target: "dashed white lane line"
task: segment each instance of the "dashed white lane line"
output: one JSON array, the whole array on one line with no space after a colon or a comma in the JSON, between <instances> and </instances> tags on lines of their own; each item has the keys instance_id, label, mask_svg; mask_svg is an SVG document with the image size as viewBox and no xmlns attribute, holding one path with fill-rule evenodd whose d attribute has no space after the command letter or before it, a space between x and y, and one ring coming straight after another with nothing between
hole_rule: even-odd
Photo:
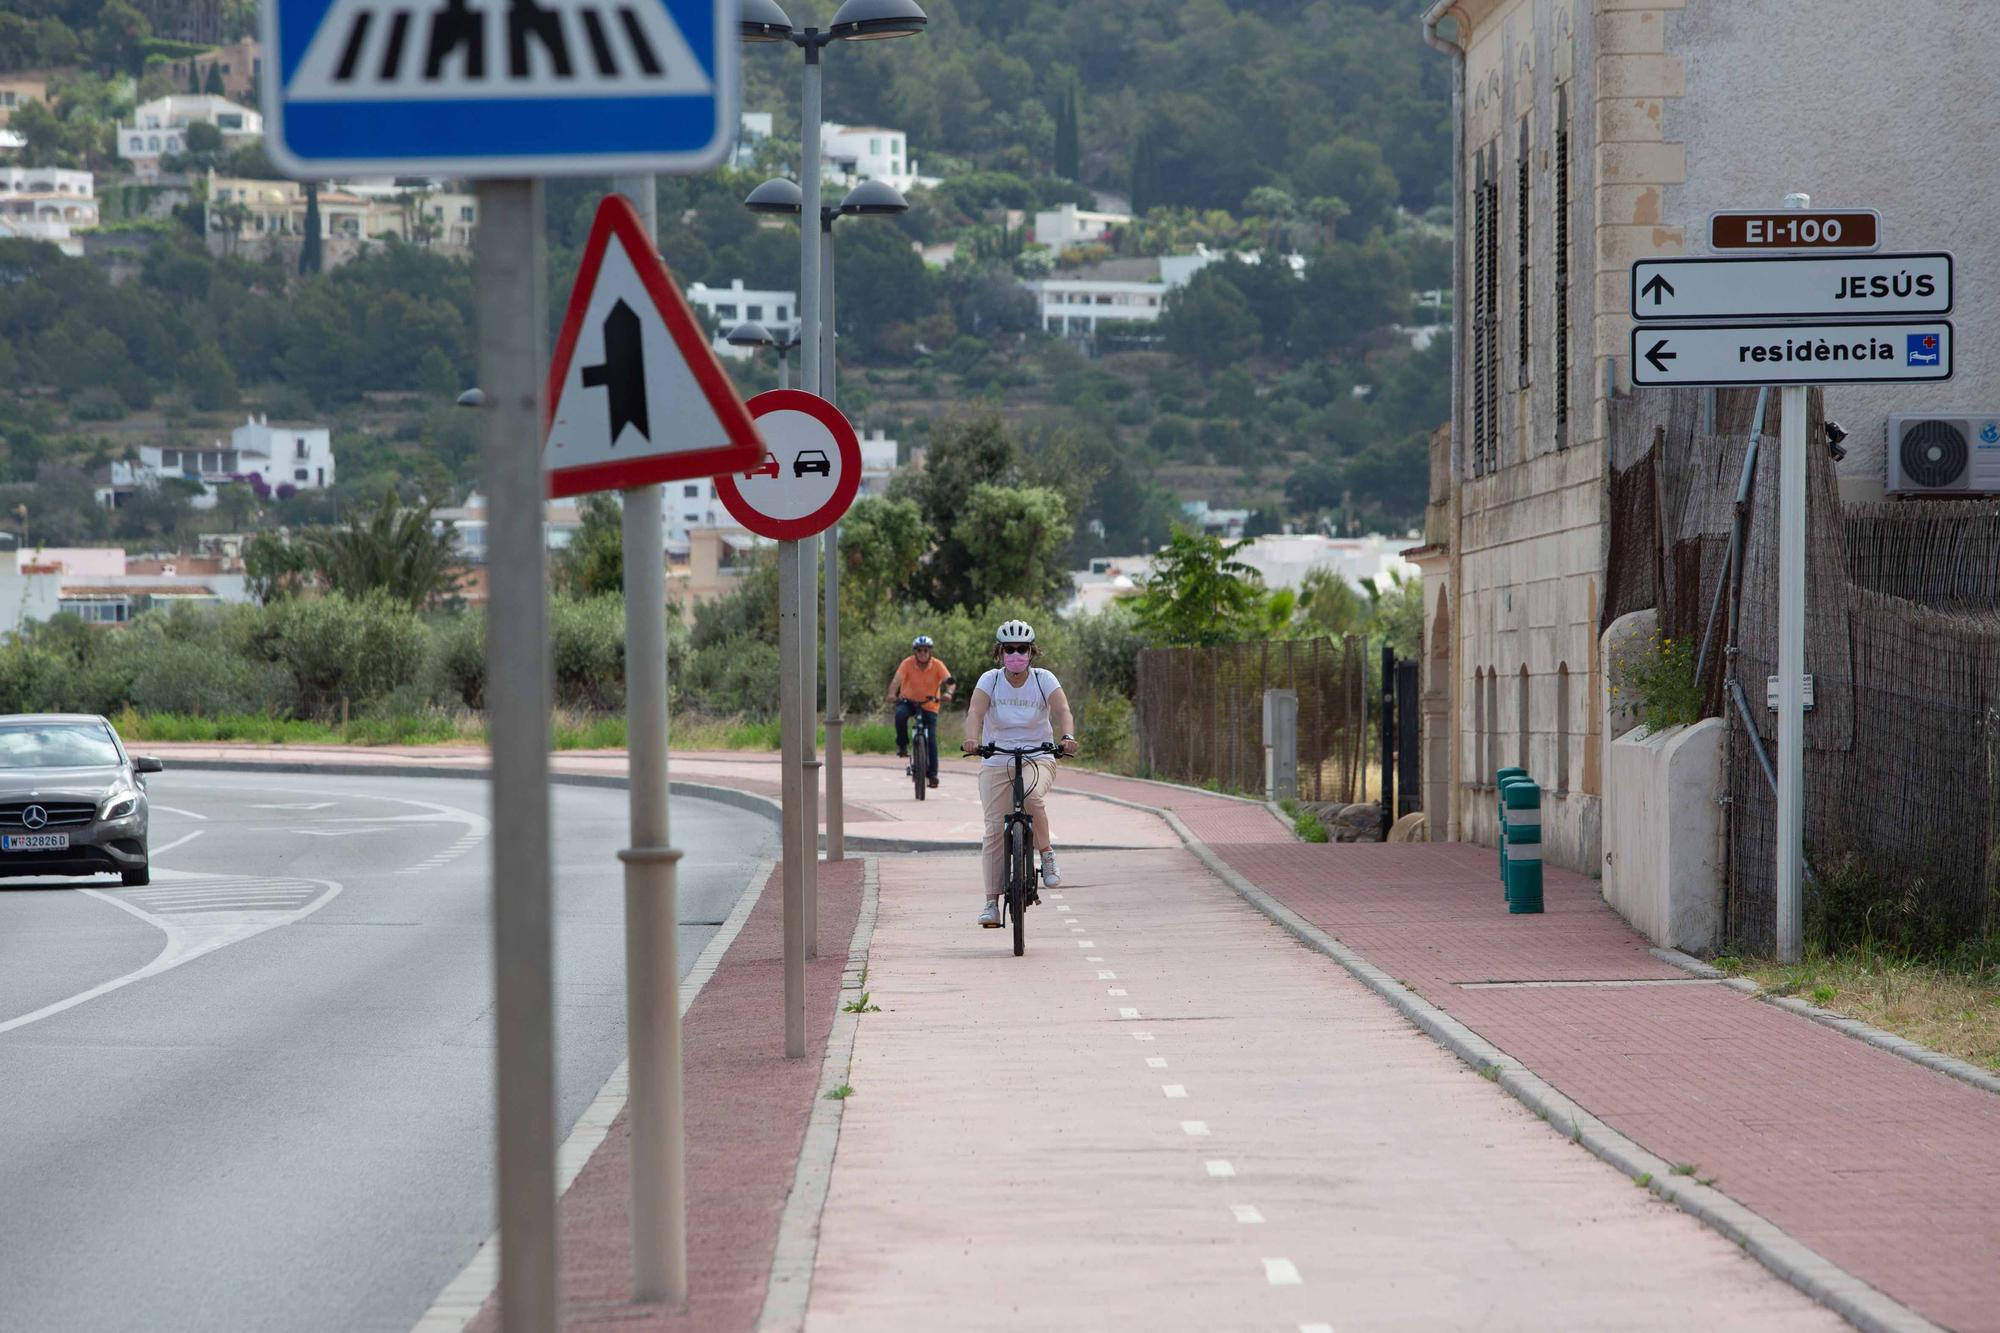
<instances>
[{"instance_id":1,"label":"dashed white lane line","mask_svg":"<svg viewBox=\"0 0 2000 1333\"><path fill-rule=\"evenodd\" d=\"M1107 960L1102 956L1091 955L1085 958L1085 962L1100 963Z\"/></svg>"},{"instance_id":2,"label":"dashed white lane line","mask_svg":"<svg viewBox=\"0 0 2000 1333\"><path fill-rule=\"evenodd\" d=\"M1155 1040L1154 1035L1150 1032L1133 1032L1134 1039L1140 1042L1151 1042Z\"/></svg>"},{"instance_id":3,"label":"dashed white lane line","mask_svg":"<svg viewBox=\"0 0 2000 1333\"><path fill-rule=\"evenodd\" d=\"M1060 905L1055 908L1056 912L1064 914L1070 913L1074 910L1068 905Z\"/></svg>"},{"instance_id":4,"label":"dashed white lane line","mask_svg":"<svg viewBox=\"0 0 2000 1333\"><path fill-rule=\"evenodd\" d=\"M1236 1172L1231 1162L1224 1159L1210 1159L1205 1162L1206 1173L1212 1178L1230 1178L1235 1176Z\"/></svg>"},{"instance_id":5,"label":"dashed white lane line","mask_svg":"<svg viewBox=\"0 0 2000 1333\"><path fill-rule=\"evenodd\" d=\"M1155 1057L1146 1057L1146 1062L1149 1068L1158 1069L1163 1069L1168 1067L1168 1061L1163 1057Z\"/></svg>"},{"instance_id":6,"label":"dashed white lane line","mask_svg":"<svg viewBox=\"0 0 2000 1333\"><path fill-rule=\"evenodd\" d=\"M1097 974L1098 979L1103 980L1116 980L1116 972L1109 970L1099 970Z\"/></svg>"},{"instance_id":7,"label":"dashed white lane line","mask_svg":"<svg viewBox=\"0 0 2000 1333\"><path fill-rule=\"evenodd\" d=\"M1263 1224L1265 1220L1258 1208L1253 1205L1240 1204L1232 1206L1231 1210L1237 1222L1245 1225Z\"/></svg>"},{"instance_id":8,"label":"dashed white lane line","mask_svg":"<svg viewBox=\"0 0 2000 1333\"><path fill-rule=\"evenodd\" d=\"M1287 1258L1263 1258L1267 1282L1271 1285L1279 1286L1302 1285L1302 1278L1293 1262Z\"/></svg>"},{"instance_id":9,"label":"dashed white lane line","mask_svg":"<svg viewBox=\"0 0 2000 1333\"><path fill-rule=\"evenodd\" d=\"M1299 1333L1334 1333L1333 1325L1328 1323L1299 1324Z\"/></svg>"},{"instance_id":10,"label":"dashed white lane line","mask_svg":"<svg viewBox=\"0 0 2000 1333\"><path fill-rule=\"evenodd\" d=\"M1209 1136L1210 1131L1206 1123L1198 1120L1182 1121L1181 1126L1186 1135L1192 1137L1202 1137Z\"/></svg>"},{"instance_id":11,"label":"dashed white lane line","mask_svg":"<svg viewBox=\"0 0 2000 1333\"><path fill-rule=\"evenodd\" d=\"M1137 1020L1140 1016L1138 1009L1131 1007L1121 1007L1118 1012L1120 1020Z\"/></svg>"},{"instance_id":12,"label":"dashed white lane line","mask_svg":"<svg viewBox=\"0 0 2000 1333\"><path fill-rule=\"evenodd\" d=\"M1122 997L1127 995L1128 991L1124 988L1115 987L1107 988L1107 995L1115 997Z\"/></svg>"},{"instance_id":13,"label":"dashed white lane line","mask_svg":"<svg viewBox=\"0 0 2000 1333\"><path fill-rule=\"evenodd\" d=\"M1087 949L1096 947L1094 941L1086 940L1077 940L1078 947Z\"/></svg>"},{"instance_id":14,"label":"dashed white lane line","mask_svg":"<svg viewBox=\"0 0 2000 1333\"><path fill-rule=\"evenodd\" d=\"M1186 1099L1188 1095L1184 1085L1174 1084L1162 1085L1162 1092L1167 1099Z\"/></svg>"}]
</instances>

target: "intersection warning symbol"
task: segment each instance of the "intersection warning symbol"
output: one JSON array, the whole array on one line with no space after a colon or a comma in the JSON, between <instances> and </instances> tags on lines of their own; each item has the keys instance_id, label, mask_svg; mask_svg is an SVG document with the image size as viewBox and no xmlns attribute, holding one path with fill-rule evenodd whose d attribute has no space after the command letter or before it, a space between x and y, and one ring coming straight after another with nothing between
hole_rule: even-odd
<instances>
[{"instance_id":1,"label":"intersection warning symbol","mask_svg":"<svg viewBox=\"0 0 2000 1333\"><path fill-rule=\"evenodd\" d=\"M655 0L336 0L319 26L295 72L285 86L285 97L292 102L394 102L465 99L469 94L518 99L566 99L709 94L714 85L667 9Z\"/></svg>"}]
</instances>

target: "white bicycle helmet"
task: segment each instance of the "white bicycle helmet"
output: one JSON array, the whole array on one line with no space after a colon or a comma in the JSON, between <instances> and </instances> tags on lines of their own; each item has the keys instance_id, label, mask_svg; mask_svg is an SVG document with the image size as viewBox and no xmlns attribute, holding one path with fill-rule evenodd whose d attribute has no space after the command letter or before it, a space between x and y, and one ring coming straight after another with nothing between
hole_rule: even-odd
<instances>
[{"instance_id":1,"label":"white bicycle helmet","mask_svg":"<svg viewBox=\"0 0 2000 1333\"><path fill-rule=\"evenodd\" d=\"M1010 620L1001 624L996 630L995 642L1006 644L1033 644L1035 640L1035 631L1027 622L1019 620Z\"/></svg>"}]
</instances>

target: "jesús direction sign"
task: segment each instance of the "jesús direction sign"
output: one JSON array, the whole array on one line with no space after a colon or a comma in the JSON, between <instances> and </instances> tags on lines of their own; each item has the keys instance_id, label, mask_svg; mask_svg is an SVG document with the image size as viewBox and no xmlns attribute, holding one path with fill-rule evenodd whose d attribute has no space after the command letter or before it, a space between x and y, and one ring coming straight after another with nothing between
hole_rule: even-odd
<instances>
[{"instance_id":1,"label":"jes\u00fas direction sign","mask_svg":"<svg viewBox=\"0 0 2000 1333\"><path fill-rule=\"evenodd\" d=\"M1637 386L1709 386L1943 381L1953 376L1953 326L1948 320L1892 323L1766 323L1716 326L1640 325L1631 332L1632 383Z\"/></svg>"},{"instance_id":2,"label":"jes\u00fas direction sign","mask_svg":"<svg viewBox=\"0 0 2000 1333\"><path fill-rule=\"evenodd\" d=\"M1721 319L1861 318L1947 315L1953 308L1953 257L1945 252L1851 256L1794 256L1648 259L1634 263L1630 274L1633 317L1640 321L1679 321Z\"/></svg>"}]
</instances>

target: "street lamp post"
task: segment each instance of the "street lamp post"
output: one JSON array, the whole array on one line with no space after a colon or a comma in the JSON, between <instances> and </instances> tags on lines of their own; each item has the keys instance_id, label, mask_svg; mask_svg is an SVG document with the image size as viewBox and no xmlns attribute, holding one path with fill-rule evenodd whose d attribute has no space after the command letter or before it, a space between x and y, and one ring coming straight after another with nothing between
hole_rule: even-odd
<instances>
[{"instance_id":1,"label":"street lamp post","mask_svg":"<svg viewBox=\"0 0 2000 1333\"><path fill-rule=\"evenodd\" d=\"M780 377L780 388L789 387L789 352L799 346L801 340L796 332L784 336L776 335L758 321L744 321L728 331L724 336L729 345L743 347L769 347L776 350Z\"/></svg>"},{"instance_id":2,"label":"street lamp post","mask_svg":"<svg viewBox=\"0 0 2000 1333\"><path fill-rule=\"evenodd\" d=\"M893 39L920 33L929 20L914 0L843 0L828 29L796 28L777 0L739 0L740 37L750 43L790 42L804 53L799 210L802 226L801 304L802 376L806 392L821 394L822 284L821 231L810 223L821 215L822 49L836 41ZM815 553L809 543L780 543L780 562L791 564L789 579L781 569L781 587L797 594L796 608L781 608L781 626L788 614L797 614L799 629L789 644L781 642L781 670L804 685L799 711L781 718L781 732L795 738L785 749L785 793L797 799L787 802L785 854L788 926L792 902L802 902L803 920L786 933L802 932L806 955L816 955L817 763L811 705L818 653L814 644L818 591L811 574ZM802 1021L793 1011L793 991L803 989L802 966L787 948L787 1055L803 1056ZM838 777L831 795L835 829L840 818ZM838 756L838 734L828 736L831 750Z\"/></svg>"}]
</instances>

